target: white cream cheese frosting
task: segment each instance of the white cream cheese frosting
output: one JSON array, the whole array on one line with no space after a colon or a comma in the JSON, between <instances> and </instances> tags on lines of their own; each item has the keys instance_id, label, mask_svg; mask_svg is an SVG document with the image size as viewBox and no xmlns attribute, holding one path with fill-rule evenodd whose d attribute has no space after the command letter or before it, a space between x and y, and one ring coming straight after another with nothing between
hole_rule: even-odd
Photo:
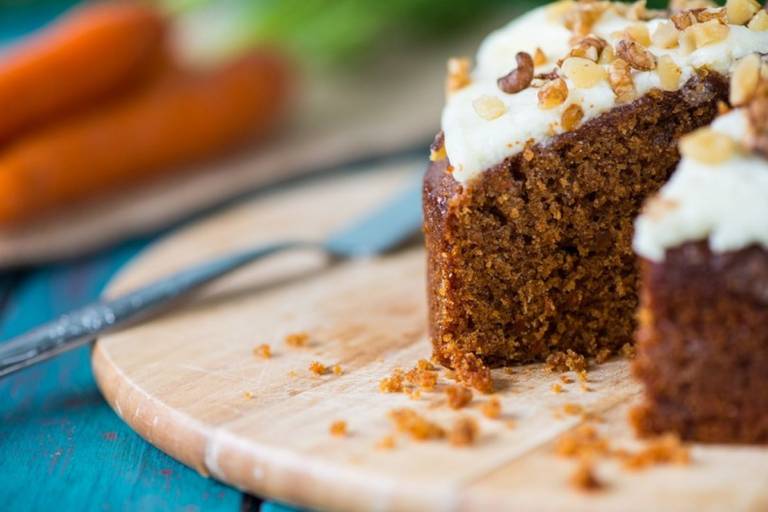
<instances>
[{"instance_id":1,"label":"white cream cheese frosting","mask_svg":"<svg viewBox=\"0 0 768 512\"><path fill-rule=\"evenodd\" d=\"M639 216L635 223L634 248L638 254L651 261L662 261L667 250L687 242L707 240L712 252L736 251L757 243L768 248L768 161L754 153L734 152L732 156L723 163L707 164L689 157L684 157L670 180L650 203L645 212ZM747 118L742 110L735 110L715 120L711 127L713 131L727 136L737 141L745 140L748 128Z\"/></svg>"},{"instance_id":2,"label":"white cream cheese frosting","mask_svg":"<svg viewBox=\"0 0 768 512\"><path fill-rule=\"evenodd\" d=\"M476 59L477 64L471 75L471 83L450 95L442 114L445 149L456 180L465 183L485 170L520 152L528 141L541 142L564 131L560 121L564 111L573 104L580 105L584 115L581 122L585 122L617 106L616 96L606 79L589 88L579 88L567 77L568 96L565 102L555 108L543 109L539 107L537 96L539 89L531 86L515 94L504 93L498 88L497 79L516 68L515 54L521 51L533 54L538 47L546 54L548 63L536 68L537 74L551 70L557 60L568 55L573 34L558 17L551 14L552 5L534 10L488 36L481 46ZM692 77L698 68L706 67L724 74L729 72L735 60L755 52L768 52L768 31L756 31L740 25L729 25L728 35L718 42L706 45L689 52L677 47L668 49L651 46L647 49L657 57L668 55L680 69L680 86ZM592 33L604 39L614 48L629 25L644 24L652 35L660 23L668 23L664 18L641 22L631 20L609 8L592 27ZM661 85L658 71L632 71L634 86L638 97ZM488 96L502 100L505 112L492 120L478 114L473 103L479 98Z\"/></svg>"}]
</instances>

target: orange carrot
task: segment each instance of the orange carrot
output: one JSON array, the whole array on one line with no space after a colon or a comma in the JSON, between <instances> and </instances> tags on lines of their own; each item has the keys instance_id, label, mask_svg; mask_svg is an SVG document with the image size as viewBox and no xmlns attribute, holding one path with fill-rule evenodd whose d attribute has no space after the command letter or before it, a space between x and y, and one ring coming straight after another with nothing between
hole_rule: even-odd
<instances>
[{"instance_id":1,"label":"orange carrot","mask_svg":"<svg viewBox=\"0 0 768 512\"><path fill-rule=\"evenodd\" d=\"M101 98L122 87L134 82L155 64L163 50L165 22L154 9L132 3L96 3L74 10L50 27L9 49L0 59L0 140L6 140L25 128L56 115L70 112L96 99Z\"/></svg>"},{"instance_id":2,"label":"orange carrot","mask_svg":"<svg viewBox=\"0 0 768 512\"><path fill-rule=\"evenodd\" d=\"M289 73L284 61L276 55L265 51L248 56L217 70L193 73L174 72L139 92L77 117L70 118L21 138L0 152L0 224L16 224L105 192L115 191L176 167L215 155L237 144L264 134L275 122L286 103Z\"/></svg>"}]
</instances>

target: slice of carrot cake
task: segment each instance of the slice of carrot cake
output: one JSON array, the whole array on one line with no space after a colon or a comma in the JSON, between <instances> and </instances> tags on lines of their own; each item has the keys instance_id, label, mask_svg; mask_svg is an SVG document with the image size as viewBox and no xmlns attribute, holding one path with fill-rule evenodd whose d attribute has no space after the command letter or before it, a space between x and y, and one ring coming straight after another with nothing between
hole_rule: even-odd
<instances>
[{"instance_id":1,"label":"slice of carrot cake","mask_svg":"<svg viewBox=\"0 0 768 512\"><path fill-rule=\"evenodd\" d=\"M760 56L755 55L741 61L733 78L732 99L739 104L757 91L758 96L746 105L719 118L710 126L685 137L681 144L683 160L668 184L648 204L638 219L634 245L642 259L640 324L634 372L645 385L645 403L634 411L633 420L641 435L673 431L686 439L708 442L768 442L768 80L757 85L761 64Z\"/></svg>"},{"instance_id":2,"label":"slice of carrot cake","mask_svg":"<svg viewBox=\"0 0 768 512\"><path fill-rule=\"evenodd\" d=\"M731 0L727 9L717 7L651 11L641 2L632 5L603 1L561 2L537 9L488 37L480 49L473 72L467 61L455 60L449 64L448 98L424 183L424 200L431 334L436 356L447 365L455 351L474 353L493 365L543 359L555 352L571 349L590 356L605 348L613 351L634 339L637 273L631 245L634 219L644 200L666 181L679 160L677 142L681 136L713 121L719 102L727 101L727 78L735 60L754 52L768 52L765 12L751 0Z\"/></svg>"}]
</instances>

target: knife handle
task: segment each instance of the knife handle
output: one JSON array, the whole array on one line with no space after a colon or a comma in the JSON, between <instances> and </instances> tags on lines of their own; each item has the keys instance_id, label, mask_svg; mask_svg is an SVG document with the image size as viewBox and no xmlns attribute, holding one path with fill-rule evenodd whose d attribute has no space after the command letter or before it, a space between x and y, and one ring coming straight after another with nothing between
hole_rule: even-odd
<instances>
[{"instance_id":1,"label":"knife handle","mask_svg":"<svg viewBox=\"0 0 768 512\"><path fill-rule=\"evenodd\" d=\"M136 290L113 299L96 301L17 337L0 344L0 378L19 370L90 342L100 335L114 330L158 312L165 306L210 282L247 264L278 252L290 249L310 246L310 244L298 242L281 242L267 245L227 256L180 271Z\"/></svg>"}]
</instances>

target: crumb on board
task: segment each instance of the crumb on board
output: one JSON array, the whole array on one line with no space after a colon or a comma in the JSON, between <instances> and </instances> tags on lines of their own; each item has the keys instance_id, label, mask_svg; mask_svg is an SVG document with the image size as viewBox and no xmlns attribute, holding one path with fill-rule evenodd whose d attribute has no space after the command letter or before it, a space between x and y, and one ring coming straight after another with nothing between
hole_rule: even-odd
<instances>
[{"instance_id":1,"label":"crumb on board","mask_svg":"<svg viewBox=\"0 0 768 512\"><path fill-rule=\"evenodd\" d=\"M649 440L644 447L635 453L620 452L619 455L625 468L631 470L641 470L653 465L668 464L686 465L690 463L690 455L689 448L681 442L680 438L673 434L666 434L653 439Z\"/></svg>"},{"instance_id":2,"label":"crumb on board","mask_svg":"<svg viewBox=\"0 0 768 512\"><path fill-rule=\"evenodd\" d=\"M337 420L332 422L329 428L330 434L335 437L345 437L347 434L347 425L346 421L342 420Z\"/></svg>"},{"instance_id":3,"label":"crumb on board","mask_svg":"<svg viewBox=\"0 0 768 512\"><path fill-rule=\"evenodd\" d=\"M421 398L421 392L419 389L411 388L407 388L405 391L406 396L412 400L420 400Z\"/></svg>"},{"instance_id":4,"label":"crumb on board","mask_svg":"<svg viewBox=\"0 0 768 512\"><path fill-rule=\"evenodd\" d=\"M573 379L567 374L561 374L560 377L560 381L565 384L569 384L573 382Z\"/></svg>"},{"instance_id":5,"label":"crumb on board","mask_svg":"<svg viewBox=\"0 0 768 512\"><path fill-rule=\"evenodd\" d=\"M510 419L505 422L507 428L509 429L513 429L517 427L517 421L513 419Z\"/></svg>"},{"instance_id":6,"label":"crumb on board","mask_svg":"<svg viewBox=\"0 0 768 512\"><path fill-rule=\"evenodd\" d=\"M636 354L636 349L634 345L629 343L626 343L621 347L620 352L622 356L628 359L634 359Z\"/></svg>"},{"instance_id":7,"label":"crumb on board","mask_svg":"<svg viewBox=\"0 0 768 512\"><path fill-rule=\"evenodd\" d=\"M271 358L272 356L271 346L265 343L259 345L252 350L255 356L265 359Z\"/></svg>"},{"instance_id":8,"label":"crumb on board","mask_svg":"<svg viewBox=\"0 0 768 512\"><path fill-rule=\"evenodd\" d=\"M587 423L579 426L571 431L564 434L556 441L555 448L555 452L560 456L568 458L594 458L598 456L606 455L610 453L610 445L607 439L601 436L597 430L593 425Z\"/></svg>"},{"instance_id":9,"label":"crumb on board","mask_svg":"<svg viewBox=\"0 0 768 512\"><path fill-rule=\"evenodd\" d=\"M324 375L328 370L327 366L323 364L318 361L312 361L309 366L309 370L316 375Z\"/></svg>"},{"instance_id":10,"label":"crumb on board","mask_svg":"<svg viewBox=\"0 0 768 512\"><path fill-rule=\"evenodd\" d=\"M578 415L583 413L584 411L583 407L579 404L570 402L563 405L563 412L568 415Z\"/></svg>"},{"instance_id":11,"label":"crumb on board","mask_svg":"<svg viewBox=\"0 0 768 512\"><path fill-rule=\"evenodd\" d=\"M243 394L243 398L247 400L250 400L254 398L254 396L253 392L249 391L244 391Z\"/></svg>"},{"instance_id":12,"label":"crumb on board","mask_svg":"<svg viewBox=\"0 0 768 512\"><path fill-rule=\"evenodd\" d=\"M382 378L379 382L379 390L384 393L396 393L403 392L403 388L404 374L403 370L399 368L395 368L390 375L390 376Z\"/></svg>"},{"instance_id":13,"label":"crumb on board","mask_svg":"<svg viewBox=\"0 0 768 512\"><path fill-rule=\"evenodd\" d=\"M580 461L574 472L570 476L569 481L571 486L581 491L596 491L604 487L604 485L596 476L593 464L587 461Z\"/></svg>"},{"instance_id":14,"label":"crumb on board","mask_svg":"<svg viewBox=\"0 0 768 512\"><path fill-rule=\"evenodd\" d=\"M420 359L417 363L416 368L423 371L425 370L430 371L435 369L435 368L431 362L425 359Z\"/></svg>"},{"instance_id":15,"label":"crumb on board","mask_svg":"<svg viewBox=\"0 0 768 512\"><path fill-rule=\"evenodd\" d=\"M414 440L421 441L437 439L441 439L445 437L445 430L435 423L428 420L412 409L406 408L393 409L389 413L389 417L398 431L407 434Z\"/></svg>"},{"instance_id":16,"label":"crumb on board","mask_svg":"<svg viewBox=\"0 0 768 512\"><path fill-rule=\"evenodd\" d=\"M396 446L396 441L394 436L390 435L386 435L380 439L376 444L376 448L380 450L393 450Z\"/></svg>"},{"instance_id":17,"label":"crumb on board","mask_svg":"<svg viewBox=\"0 0 768 512\"><path fill-rule=\"evenodd\" d=\"M584 383L588 382L588 373L586 369L584 369L577 372L578 378L580 382L584 382Z\"/></svg>"},{"instance_id":18,"label":"crumb on board","mask_svg":"<svg viewBox=\"0 0 768 512\"><path fill-rule=\"evenodd\" d=\"M335 364L332 368L333 375L340 376L344 373L342 366L338 364Z\"/></svg>"},{"instance_id":19,"label":"crumb on board","mask_svg":"<svg viewBox=\"0 0 768 512\"><path fill-rule=\"evenodd\" d=\"M478 423L471 417L462 416L455 420L448 436L449 441L452 446L461 447L473 445L476 439L479 431Z\"/></svg>"},{"instance_id":20,"label":"crumb on board","mask_svg":"<svg viewBox=\"0 0 768 512\"><path fill-rule=\"evenodd\" d=\"M490 419L498 419L501 415L501 403L498 397L491 397L488 401L484 402L481 406L481 411L484 416Z\"/></svg>"},{"instance_id":21,"label":"crumb on board","mask_svg":"<svg viewBox=\"0 0 768 512\"><path fill-rule=\"evenodd\" d=\"M611 357L612 353L610 349L606 348L601 348L598 352L595 357L595 361L599 364L601 364L605 362Z\"/></svg>"},{"instance_id":22,"label":"crumb on board","mask_svg":"<svg viewBox=\"0 0 768 512\"><path fill-rule=\"evenodd\" d=\"M464 407L472 401L473 395L472 391L464 386L456 385L450 385L445 391L447 398L447 402L450 408L455 409L460 409Z\"/></svg>"},{"instance_id":23,"label":"crumb on board","mask_svg":"<svg viewBox=\"0 0 768 512\"><path fill-rule=\"evenodd\" d=\"M581 382L580 385L580 391L583 392L588 392L592 391L590 387L584 382Z\"/></svg>"},{"instance_id":24,"label":"crumb on board","mask_svg":"<svg viewBox=\"0 0 768 512\"><path fill-rule=\"evenodd\" d=\"M552 384L550 390L554 393L558 394L563 392L564 390L563 386L558 382Z\"/></svg>"},{"instance_id":25,"label":"crumb on board","mask_svg":"<svg viewBox=\"0 0 768 512\"><path fill-rule=\"evenodd\" d=\"M558 351L551 353L546 359L546 365L549 370L553 372L562 373L569 370L571 371L578 372L587 369L587 359L582 355L578 354L569 348L566 352Z\"/></svg>"},{"instance_id":26,"label":"crumb on board","mask_svg":"<svg viewBox=\"0 0 768 512\"><path fill-rule=\"evenodd\" d=\"M492 393L494 389L490 368L485 365L482 360L472 353L462 351L452 344L442 349L449 359L455 379L460 383L473 388L483 393Z\"/></svg>"},{"instance_id":27,"label":"crumb on board","mask_svg":"<svg viewBox=\"0 0 768 512\"><path fill-rule=\"evenodd\" d=\"M417 366L405 373L405 380L410 384L418 387L426 391L434 391L438 380L438 374L434 371L426 369L422 369Z\"/></svg>"},{"instance_id":28,"label":"crumb on board","mask_svg":"<svg viewBox=\"0 0 768 512\"><path fill-rule=\"evenodd\" d=\"M284 338L284 343L288 346L296 348L305 347L308 343L310 338L308 333L304 331L299 331L301 332L296 332L287 334Z\"/></svg>"},{"instance_id":29,"label":"crumb on board","mask_svg":"<svg viewBox=\"0 0 768 512\"><path fill-rule=\"evenodd\" d=\"M298 372L295 370L290 370L288 373L288 377L292 379L298 377Z\"/></svg>"}]
</instances>

